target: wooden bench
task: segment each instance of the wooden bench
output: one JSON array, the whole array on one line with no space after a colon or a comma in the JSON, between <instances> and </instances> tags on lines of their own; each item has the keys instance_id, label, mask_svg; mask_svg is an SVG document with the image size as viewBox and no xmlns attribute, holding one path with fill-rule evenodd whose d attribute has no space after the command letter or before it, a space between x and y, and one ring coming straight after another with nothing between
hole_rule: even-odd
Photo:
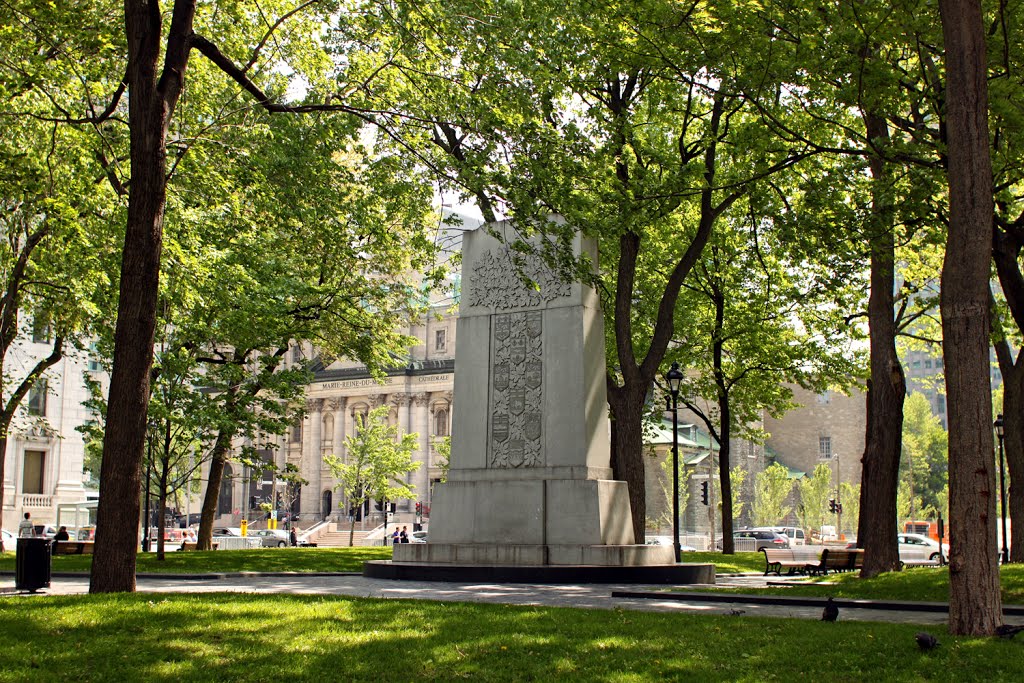
<instances>
[{"instance_id":1,"label":"wooden bench","mask_svg":"<svg viewBox=\"0 0 1024 683\"><path fill-rule=\"evenodd\" d=\"M830 571L837 572L855 571L862 568L864 552L862 549L848 549L826 548L822 553L818 564L807 569L813 575L826 574Z\"/></svg>"},{"instance_id":2,"label":"wooden bench","mask_svg":"<svg viewBox=\"0 0 1024 683\"><path fill-rule=\"evenodd\" d=\"M182 542L179 551L195 551L197 546L197 542ZM211 550L217 550L219 545L218 543L211 543Z\"/></svg>"},{"instance_id":3,"label":"wooden bench","mask_svg":"<svg viewBox=\"0 0 1024 683\"><path fill-rule=\"evenodd\" d=\"M94 542L90 541L53 541L51 548L51 555L71 555L92 554L93 550Z\"/></svg>"},{"instance_id":4,"label":"wooden bench","mask_svg":"<svg viewBox=\"0 0 1024 683\"><path fill-rule=\"evenodd\" d=\"M787 549L765 548L761 549L765 556L766 566L764 574L766 577L770 572L780 576L782 569L786 568L789 574L809 572L809 567L820 563L822 551L817 548L796 547Z\"/></svg>"}]
</instances>

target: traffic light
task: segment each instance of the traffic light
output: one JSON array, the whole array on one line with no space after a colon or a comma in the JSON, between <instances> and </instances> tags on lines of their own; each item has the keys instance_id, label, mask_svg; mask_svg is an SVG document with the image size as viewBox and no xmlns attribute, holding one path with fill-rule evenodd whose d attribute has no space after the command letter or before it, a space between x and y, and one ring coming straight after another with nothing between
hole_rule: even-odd
<instances>
[{"instance_id":1,"label":"traffic light","mask_svg":"<svg viewBox=\"0 0 1024 683\"><path fill-rule=\"evenodd\" d=\"M829 512L834 513L838 512L837 511L837 504L835 499L830 499L829 502Z\"/></svg>"},{"instance_id":2,"label":"traffic light","mask_svg":"<svg viewBox=\"0 0 1024 683\"><path fill-rule=\"evenodd\" d=\"M421 516L422 514L422 503L418 501L415 505L415 512L416 516Z\"/></svg>"},{"instance_id":3,"label":"traffic light","mask_svg":"<svg viewBox=\"0 0 1024 683\"><path fill-rule=\"evenodd\" d=\"M709 481L703 481L701 485L701 498L702 504L706 506L709 505Z\"/></svg>"}]
</instances>

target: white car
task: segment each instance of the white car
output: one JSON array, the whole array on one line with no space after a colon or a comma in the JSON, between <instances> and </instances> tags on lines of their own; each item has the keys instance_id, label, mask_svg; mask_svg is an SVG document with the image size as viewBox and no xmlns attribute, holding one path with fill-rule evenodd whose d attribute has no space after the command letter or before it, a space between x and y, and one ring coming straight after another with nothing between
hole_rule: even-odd
<instances>
[{"instance_id":1,"label":"white car","mask_svg":"<svg viewBox=\"0 0 1024 683\"><path fill-rule=\"evenodd\" d=\"M15 535L5 529L0 530L0 535L2 535L2 539L4 550L8 552L15 551L16 549L16 543L17 539Z\"/></svg>"},{"instance_id":2,"label":"white car","mask_svg":"<svg viewBox=\"0 0 1024 683\"><path fill-rule=\"evenodd\" d=\"M897 538L900 561L907 565L918 564L937 565L949 556L949 544L942 544L940 553L939 543L928 537L920 534L902 533Z\"/></svg>"}]
</instances>

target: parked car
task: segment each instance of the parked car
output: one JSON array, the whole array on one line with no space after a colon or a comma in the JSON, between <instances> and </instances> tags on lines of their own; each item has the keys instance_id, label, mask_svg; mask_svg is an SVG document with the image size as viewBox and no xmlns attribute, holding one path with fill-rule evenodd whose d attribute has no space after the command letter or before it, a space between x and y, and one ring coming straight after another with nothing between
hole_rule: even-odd
<instances>
[{"instance_id":1,"label":"parked car","mask_svg":"<svg viewBox=\"0 0 1024 683\"><path fill-rule=\"evenodd\" d=\"M290 545L290 541L289 532L285 530L275 529L261 529L251 533L250 536L256 537L260 539L262 547L286 547Z\"/></svg>"},{"instance_id":2,"label":"parked car","mask_svg":"<svg viewBox=\"0 0 1024 683\"><path fill-rule=\"evenodd\" d=\"M772 529L779 533L786 535L789 540L790 547L805 545L806 540L804 530L798 527L776 527Z\"/></svg>"},{"instance_id":3,"label":"parked car","mask_svg":"<svg viewBox=\"0 0 1024 683\"><path fill-rule=\"evenodd\" d=\"M790 548L788 536L769 529L746 529L733 532L734 546L737 551L759 551L763 548ZM722 549L722 543L720 539L717 544L717 549Z\"/></svg>"},{"instance_id":4,"label":"parked car","mask_svg":"<svg viewBox=\"0 0 1024 683\"><path fill-rule=\"evenodd\" d=\"M241 529L238 527L218 527L213 529L212 534L214 536L227 536L242 537Z\"/></svg>"},{"instance_id":5,"label":"parked car","mask_svg":"<svg viewBox=\"0 0 1024 683\"><path fill-rule=\"evenodd\" d=\"M940 557L940 546L937 542L926 536L919 534L902 533L897 536L898 547L900 560L905 564L928 564L937 565L941 563L943 559L949 556L949 544L942 544Z\"/></svg>"},{"instance_id":6,"label":"parked car","mask_svg":"<svg viewBox=\"0 0 1024 683\"><path fill-rule=\"evenodd\" d=\"M52 539L56 534L58 530L55 526L45 524L34 526L34 532L36 537L42 537Z\"/></svg>"},{"instance_id":7,"label":"parked car","mask_svg":"<svg viewBox=\"0 0 1024 683\"><path fill-rule=\"evenodd\" d=\"M2 537L3 546L5 551L12 551L16 550L16 542L17 540L16 535L5 529L0 529L0 534Z\"/></svg>"},{"instance_id":8,"label":"parked car","mask_svg":"<svg viewBox=\"0 0 1024 683\"><path fill-rule=\"evenodd\" d=\"M410 536L410 543L427 543L427 531L419 530L421 531L413 531Z\"/></svg>"}]
</instances>

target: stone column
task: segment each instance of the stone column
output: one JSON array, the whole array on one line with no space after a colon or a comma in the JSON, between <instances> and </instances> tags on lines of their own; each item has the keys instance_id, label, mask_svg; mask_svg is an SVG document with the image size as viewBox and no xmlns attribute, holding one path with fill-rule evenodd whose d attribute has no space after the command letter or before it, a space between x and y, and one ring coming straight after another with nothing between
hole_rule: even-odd
<instances>
[{"instance_id":1,"label":"stone column","mask_svg":"<svg viewBox=\"0 0 1024 683\"><path fill-rule=\"evenodd\" d=\"M310 491L314 482L318 482L320 467L320 448L322 417L322 412L324 405L324 400L320 398L307 400L307 413L306 422L309 428L304 430L302 455L299 466L301 476L312 484L303 487L301 494L300 511L302 522L318 518L319 501L310 501Z\"/></svg>"},{"instance_id":2,"label":"stone column","mask_svg":"<svg viewBox=\"0 0 1024 683\"><path fill-rule=\"evenodd\" d=\"M429 406L430 392L421 392L413 395L416 430L419 435L419 448L416 458L421 463L420 468L413 473L413 482L416 487L416 500L429 506L429 469L431 457L430 411Z\"/></svg>"},{"instance_id":3,"label":"stone column","mask_svg":"<svg viewBox=\"0 0 1024 683\"><path fill-rule=\"evenodd\" d=\"M395 408L396 414L396 418L395 425L397 438L400 439L406 434L411 433L411 420L410 413L412 401L411 394L402 393L389 395L389 403ZM406 512L409 511L413 503L408 500L397 501L396 509ZM407 473L404 478L407 484L412 483L413 473ZM415 458L415 452L412 457Z\"/></svg>"}]
</instances>

